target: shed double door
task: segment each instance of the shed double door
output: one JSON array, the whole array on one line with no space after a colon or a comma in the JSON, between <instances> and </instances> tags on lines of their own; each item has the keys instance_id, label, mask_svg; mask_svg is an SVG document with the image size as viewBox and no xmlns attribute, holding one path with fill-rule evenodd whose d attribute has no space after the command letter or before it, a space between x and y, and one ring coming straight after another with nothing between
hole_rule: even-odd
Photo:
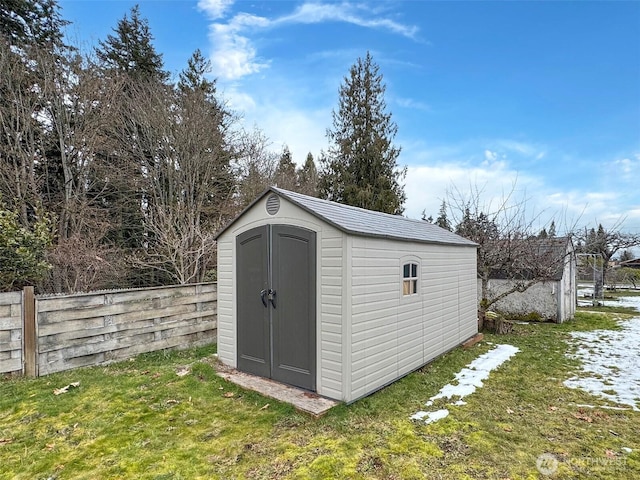
<instances>
[{"instance_id":1,"label":"shed double door","mask_svg":"<svg viewBox=\"0 0 640 480\"><path fill-rule=\"evenodd\" d=\"M239 235L236 240L237 304L237 345L239 370L310 390L315 391L316 255L316 232L302 228L285 225L264 225Z\"/></svg>"}]
</instances>

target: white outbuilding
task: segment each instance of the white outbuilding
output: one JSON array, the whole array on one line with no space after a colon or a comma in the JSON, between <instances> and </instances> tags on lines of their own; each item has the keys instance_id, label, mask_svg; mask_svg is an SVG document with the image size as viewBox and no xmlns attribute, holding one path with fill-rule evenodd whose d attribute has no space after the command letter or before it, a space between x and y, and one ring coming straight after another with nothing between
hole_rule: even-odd
<instances>
[{"instance_id":1,"label":"white outbuilding","mask_svg":"<svg viewBox=\"0 0 640 480\"><path fill-rule=\"evenodd\" d=\"M223 363L239 370L303 388L329 398L349 402L368 395L419 368L477 334L477 301L476 244L428 222L356 208L272 187L262 194L218 234L218 356Z\"/></svg>"},{"instance_id":2,"label":"white outbuilding","mask_svg":"<svg viewBox=\"0 0 640 480\"><path fill-rule=\"evenodd\" d=\"M577 269L575 248L570 237L554 237L540 239L536 238L522 240L526 247L520 249L533 257L541 270L527 276L528 272L524 272L524 279L513 280L500 271L492 272L487 285L487 297L497 298L506 291L513 292L491 305L492 309L500 312L507 316L524 318L534 313L540 320L549 320L559 323L572 319L576 313L577 293L576 273ZM532 284L523 291L513 289L519 284L526 284L529 280ZM478 301L482 301L482 282L478 280Z\"/></svg>"}]
</instances>

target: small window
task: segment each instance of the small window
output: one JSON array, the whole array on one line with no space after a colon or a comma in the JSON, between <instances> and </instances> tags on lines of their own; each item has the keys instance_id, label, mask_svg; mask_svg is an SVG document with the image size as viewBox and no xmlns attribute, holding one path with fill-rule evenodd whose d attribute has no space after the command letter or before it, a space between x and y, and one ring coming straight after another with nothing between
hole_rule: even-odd
<instances>
[{"instance_id":1,"label":"small window","mask_svg":"<svg viewBox=\"0 0 640 480\"><path fill-rule=\"evenodd\" d=\"M403 265L403 294L404 296L417 294L418 270L418 263L407 263Z\"/></svg>"}]
</instances>

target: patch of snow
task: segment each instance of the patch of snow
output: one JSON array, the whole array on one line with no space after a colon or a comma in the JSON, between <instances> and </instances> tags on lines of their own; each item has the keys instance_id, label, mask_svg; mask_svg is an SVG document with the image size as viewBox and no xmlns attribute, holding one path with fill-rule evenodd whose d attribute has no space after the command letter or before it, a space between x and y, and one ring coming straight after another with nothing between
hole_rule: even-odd
<instances>
[{"instance_id":1,"label":"patch of snow","mask_svg":"<svg viewBox=\"0 0 640 480\"><path fill-rule=\"evenodd\" d=\"M629 307L633 307L640 312L640 296L631 296L629 297L618 297L618 301L617 304L621 306Z\"/></svg>"},{"instance_id":2,"label":"patch of snow","mask_svg":"<svg viewBox=\"0 0 640 480\"><path fill-rule=\"evenodd\" d=\"M480 356L455 375L456 385L448 384L443 387L437 394L429 399L425 404L428 407L433 405L434 401L441 398L450 399L454 397L460 397L453 405L465 405L466 403L462 399L468 395L472 394L478 388L483 387L483 380L487 379L490 372L498 367L518 352L518 348L511 345L499 344L493 349ZM431 423L446 417L449 413L448 409L443 409L432 412L421 411L411 416L411 419L420 420L426 418L425 423Z\"/></svg>"},{"instance_id":3,"label":"patch of snow","mask_svg":"<svg viewBox=\"0 0 640 480\"><path fill-rule=\"evenodd\" d=\"M605 300L600 298L596 299L599 304L606 306L624 306L633 307L640 312L640 297L636 296L630 297L618 297L614 300L610 299ZM577 291L578 302L579 306L591 306L593 303L593 288L579 288ZM613 294L617 296L617 293Z\"/></svg>"},{"instance_id":4,"label":"patch of snow","mask_svg":"<svg viewBox=\"0 0 640 480\"><path fill-rule=\"evenodd\" d=\"M573 332L571 336L577 344L577 352L568 355L581 361L585 376L575 376L563 382L566 386L572 388L578 388L616 403L630 406L633 410L640 411L640 357L639 353L640 337L640 317L635 317L629 320L619 322L621 329L617 331L605 330L599 330L587 332ZM637 307L640 311L640 297L620 297L619 304Z\"/></svg>"},{"instance_id":5,"label":"patch of snow","mask_svg":"<svg viewBox=\"0 0 640 480\"><path fill-rule=\"evenodd\" d=\"M587 287L585 288L579 288L577 289L577 293L578 297L592 297L595 290L591 287Z\"/></svg>"},{"instance_id":6,"label":"patch of snow","mask_svg":"<svg viewBox=\"0 0 640 480\"><path fill-rule=\"evenodd\" d=\"M443 409L432 412L419 411L411 417L411 419L420 420L424 420L425 423L428 424L435 422L448 416L450 412L446 409Z\"/></svg>"}]
</instances>

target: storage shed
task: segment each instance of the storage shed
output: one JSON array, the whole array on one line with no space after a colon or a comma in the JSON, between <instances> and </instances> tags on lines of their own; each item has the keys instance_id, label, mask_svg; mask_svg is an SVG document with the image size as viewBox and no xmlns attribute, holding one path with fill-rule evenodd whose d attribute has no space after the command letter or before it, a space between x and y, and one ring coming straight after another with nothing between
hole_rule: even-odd
<instances>
[{"instance_id":1,"label":"storage shed","mask_svg":"<svg viewBox=\"0 0 640 480\"><path fill-rule=\"evenodd\" d=\"M272 187L264 192L218 235L218 356L223 363L239 370L303 388L329 398L349 402L368 395L418 368L477 334L476 244L428 222L356 208Z\"/></svg>"},{"instance_id":2,"label":"storage shed","mask_svg":"<svg viewBox=\"0 0 640 480\"><path fill-rule=\"evenodd\" d=\"M547 274L524 291L514 291L494 304L490 307L508 316L525 317L529 314L534 313L544 320L549 320L559 323L572 319L576 313L577 295L577 284L576 274L577 270L575 249L571 237L555 237L542 239L531 238L523 240L528 246L524 251L537 255L538 263L548 270ZM492 272L488 283L489 297L496 298L508 290L513 290L515 282L507 277L501 271ZM478 285L478 302L482 300L482 289L480 279Z\"/></svg>"}]
</instances>

